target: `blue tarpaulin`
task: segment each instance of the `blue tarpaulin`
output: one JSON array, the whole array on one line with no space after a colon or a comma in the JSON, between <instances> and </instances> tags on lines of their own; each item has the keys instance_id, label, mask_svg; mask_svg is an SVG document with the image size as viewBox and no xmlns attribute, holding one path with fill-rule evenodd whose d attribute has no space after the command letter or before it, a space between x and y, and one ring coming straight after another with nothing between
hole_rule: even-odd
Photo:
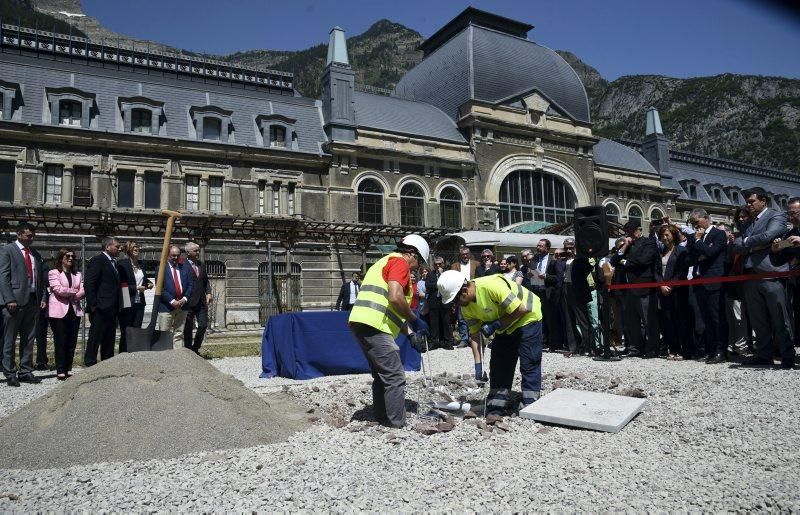
<instances>
[{"instance_id":1,"label":"blue tarpaulin","mask_svg":"<svg viewBox=\"0 0 800 515\"><path fill-rule=\"evenodd\" d=\"M370 372L368 363L355 338L350 331L347 324L349 312L340 311L328 312L297 312L271 316L264 330L262 344L262 378L279 376L296 379L310 379L322 376ZM400 349L401 358L406 371L419 371L421 358L419 353L413 349L405 336L399 335L396 341Z\"/></svg>"}]
</instances>

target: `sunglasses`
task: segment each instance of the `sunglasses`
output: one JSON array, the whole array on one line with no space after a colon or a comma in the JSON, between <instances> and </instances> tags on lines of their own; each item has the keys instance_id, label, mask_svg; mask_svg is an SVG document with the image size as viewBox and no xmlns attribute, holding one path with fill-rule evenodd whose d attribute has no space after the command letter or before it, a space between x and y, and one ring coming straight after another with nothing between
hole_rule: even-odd
<instances>
[{"instance_id":1,"label":"sunglasses","mask_svg":"<svg viewBox=\"0 0 800 515\"><path fill-rule=\"evenodd\" d=\"M74 255L68 255L70 254L63 256L67 259L74 259Z\"/></svg>"}]
</instances>

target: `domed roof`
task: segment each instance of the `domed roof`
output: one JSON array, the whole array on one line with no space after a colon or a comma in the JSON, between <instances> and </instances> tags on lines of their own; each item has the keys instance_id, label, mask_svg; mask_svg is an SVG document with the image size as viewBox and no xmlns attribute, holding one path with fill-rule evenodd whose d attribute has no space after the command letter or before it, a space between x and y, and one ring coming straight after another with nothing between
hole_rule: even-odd
<instances>
[{"instance_id":1,"label":"domed roof","mask_svg":"<svg viewBox=\"0 0 800 515\"><path fill-rule=\"evenodd\" d=\"M578 122L591 122L588 100L585 89L578 75L566 61L553 50L508 32L476 25L470 21L463 29L435 48L399 81L395 89L395 95L404 98L428 102L440 108L453 119L458 118L458 108L470 99L496 104L508 102L534 91L538 92L552 103L555 110Z\"/></svg>"}]
</instances>

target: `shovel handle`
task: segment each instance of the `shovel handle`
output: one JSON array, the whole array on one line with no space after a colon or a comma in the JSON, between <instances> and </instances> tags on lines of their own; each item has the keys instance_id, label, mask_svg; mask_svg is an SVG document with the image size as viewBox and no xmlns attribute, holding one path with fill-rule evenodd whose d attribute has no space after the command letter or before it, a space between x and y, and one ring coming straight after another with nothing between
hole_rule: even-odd
<instances>
[{"instance_id":1,"label":"shovel handle","mask_svg":"<svg viewBox=\"0 0 800 515\"><path fill-rule=\"evenodd\" d=\"M154 303L158 303L162 292L170 243L174 227L174 221L182 215L179 212L170 210L162 210L162 215L167 217L167 224L163 242L159 268L154 295L155 295L155 299ZM157 309L155 305L153 309Z\"/></svg>"}]
</instances>

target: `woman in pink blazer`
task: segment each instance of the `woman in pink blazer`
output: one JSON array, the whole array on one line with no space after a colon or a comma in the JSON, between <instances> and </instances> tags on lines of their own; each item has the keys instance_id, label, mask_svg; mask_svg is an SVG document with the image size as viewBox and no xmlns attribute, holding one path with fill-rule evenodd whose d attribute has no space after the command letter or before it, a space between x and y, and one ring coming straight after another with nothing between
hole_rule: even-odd
<instances>
[{"instance_id":1,"label":"woman in pink blazer","mask_svg":"<svg viewBox=\"0 0 800 515\"><path fill-rule=\"evenodd\" d=\"M55 357L58 379L63 380L73 375L72 370L73 361L81 318L84 314L79 303L85 296L82 274L73 272L75 260L75 254L71 249L61 248L57 254L54 267L49 273L49 284L51 293L48 301L49 319L55 342Z\"/></svg>"}]
</instances>

